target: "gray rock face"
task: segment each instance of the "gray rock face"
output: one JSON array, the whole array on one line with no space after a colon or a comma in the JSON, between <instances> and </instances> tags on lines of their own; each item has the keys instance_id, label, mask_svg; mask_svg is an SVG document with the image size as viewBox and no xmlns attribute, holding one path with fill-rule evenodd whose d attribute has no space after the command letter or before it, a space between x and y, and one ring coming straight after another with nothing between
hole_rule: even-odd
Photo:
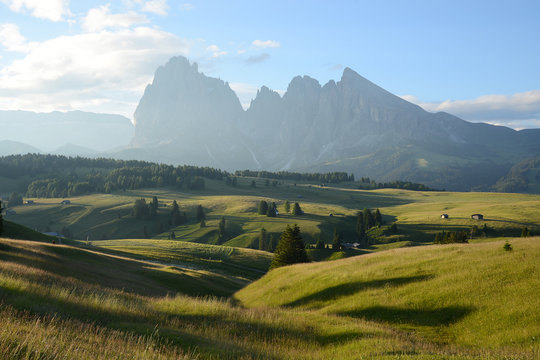
<instances>
[{"instance_id":1,"label":"gray rock face","mask_svg":"<svg viewBox=\"0 0 540 360\"><path fill-rule=\"evenodd\" d=\"M198 72L197 65L182 57L176 57L158 69L152 84L148 86L135 112L136 130L132 145L139 148L153 148L155 153L179 163L210 165L231 170L248 168L253 169L315 171L344 171L385 180L418 180L444 187L444 183L431 180L450 166L466 166L489 159L505 168L509 164L540 151L540 131L515 131L508 128L469 123L447 113L430 113L388 92L346 67L339 82L331 81L322 87L316 79L305 76L292 79L283 97L263 85L247 110L243 110L235 94L226 83Z\"/></svg>"}]
</instances>

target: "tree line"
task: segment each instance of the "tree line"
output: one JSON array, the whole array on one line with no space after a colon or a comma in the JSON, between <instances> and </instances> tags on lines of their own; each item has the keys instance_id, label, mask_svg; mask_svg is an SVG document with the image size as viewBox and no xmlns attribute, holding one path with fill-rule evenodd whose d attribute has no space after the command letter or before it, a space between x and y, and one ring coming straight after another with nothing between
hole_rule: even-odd
<instances>
[{"instance_id":1,"label":"tree line","mask_svg":"<svg viewBox=\"0 0 540 360\"><path fill-rule=\"evenodd\" d=\"M236 176L251 177L284 180L307 181L327 183L354 182L354 174L348 174L344 172L316 173L301 173L285 171L272 172L268 171L238 170L235 173Z\"/></svg>"},{"instance_id":2,"label":"tree line","mask_svg":"<svg viewBox=\"0 0 540 360\"><path fill-rule=\"evenodd\" d=\"M166 165L134 160L129 161L99 158L94 159L53 155L27 154L0 157L0 176L10 178L30 178L26 193L27 197L60 197L84 195L92 193L108 193L117 190L135 189L149 187L176 186L197 190L203 190L205 186L204 178L220 180L229 175L226 171L207 167L200 167L187 165L179 166Z\"/></svg>"}]
</instances>

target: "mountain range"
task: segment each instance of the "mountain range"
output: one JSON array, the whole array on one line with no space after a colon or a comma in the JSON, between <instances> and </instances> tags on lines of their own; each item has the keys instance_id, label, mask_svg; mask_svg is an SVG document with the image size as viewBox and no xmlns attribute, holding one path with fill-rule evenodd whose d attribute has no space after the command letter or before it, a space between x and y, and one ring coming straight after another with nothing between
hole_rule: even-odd
<instances>
[{"instance_id":1,"label":"mountain range","mask_svg":"<svg viewBox=\"0 0 540 360\"><path fill-rule=\"evenodd\" d=\"M153 81L146 89L134 114L135 132L131 147L124 155L143 149L152 159L217 167L230 170L239 169L291 170L312 172L343 171L351 172L358 176L369 176L380 181L403 180L426 183L431 186L453 190L488 189L516 163L540 153L540 129L517 130L480 123L470 123L445 112L431 113L379 87L349 68L345 69L340 81L330 81L323 86L316 80L306 75L293 78L283 96L264 86L260 89L247 110L243 109L238 99L227 83L200 73L196 64L183 57L175 57L156 71Z\"/></svg>"},{"instance_id":2,"label":"mountain range","mask_svg":"<svg viewBox=\"0 0 540 360\"><path fill-rule=\"evenodd\" d=\"M292 79L283 95L263 85L247 109L243 109L238 98L227 82L201 74L196 64L181 56L172 58L156 70L152 83L147 86L134 114L134 125L124 116L78 112L38 114L20 111L0 111L0 154L41 151L66 155L99 156L214 167L231 171L244 169L277 171L320 172L343 171L382 182L399 180L423 183L435 188L461 191L515 189L534 192L537 176L532 176L528 187L503 185L516 178L516 164L540 155L540 129L517 130L481 123L471 123L445 112L431 113L381 88L349 68L345 68L339 81L330 81L323 85L309 76L298 76Z\"/></svg>"}]
</instances>

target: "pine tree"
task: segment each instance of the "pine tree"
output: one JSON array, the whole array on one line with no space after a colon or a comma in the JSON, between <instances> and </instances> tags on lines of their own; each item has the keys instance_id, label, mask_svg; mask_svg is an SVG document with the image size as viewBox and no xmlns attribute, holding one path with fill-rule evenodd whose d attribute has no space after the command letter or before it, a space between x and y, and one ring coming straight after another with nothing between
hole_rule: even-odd
<instances>
[{"instance_id":1,"label":"pine tree","mask_svg":"<svg viewBox=\"0 0 540 360\"><path fill-rule=\"evenodd\" d=\"M268 203L266 201L262 200L259 203L258 210L258 214L262 215L266 215L268 210Z\"/></svg>"},{"instance_id":2,"label":"pine tree","mask_svg":"<svg viewBox=\"0 0 540 360\"><path fill-rule=\"evenodd\" d=\"M177 203L175 199L173 202L172 209L170 215L170 222L173 226L177 226L180 225L185 222L185 220L184 216L180 213L178 204Z\"/></svg>"},{"instance_id":3,"label":"pine tree","mask_svg":"<svg viewBox=\"0 0 540 360\"><path fill-rule=\"evenodd\" d=\"M363 242L365 238L366 234L365 233L365 229L364 216L362 212L358 212L357 216L357 220L356 229L358 234L358 238L360 242Z\"/></svg>"},{"instance_id":4,"label":"pine tree","mask_svg":"<svg viewBox=\"0 0 540 360\"><path fill-rule=\"evenodd\" d=\"M270 247L268 243L268 237L267 232L265 228L261 228L259 238L259 250L261 250L268 251Z\"/></svg>"},{"instance_id":5,"label":"pine tree","mask_svg":"<svg viewBox=\"0 0 540 360\"><path fill-rule=\"evenodd\" d=\"M199 222L206 218L202 205L198 205L196 213L196 218L198 222Z\"/></svg>"},{"instance_id":6,"label":"pine tree","mask_svg":"<svg viewBox=\"0 0 540 360\"><path fill-rule=\"evenodd\" d=\"M335 251L339 250L342 248L341 235L336 231L338 230L334 228L334 232L333 237L332 246Z\"/></svg>"},{"instance_id":7,"label":"pine tree","mask_svg":"<svg viewBox=\"0 0 540 360\"><path fill-rule=\"evenodd\" d=\"M319 249L320 250L325 248L325 244L323 240L319 238L317 242L316 243L316 249Z\"/></svg>"},{"instance_id":8,"label":"pine tree","mask_svg":"<svg viewBox=\"0 0 540 360\"><path fill-rule=\"evenodd\" d=\"M293 215L302 215L303 213L303 212L300 206L297 202L295 202L293 208Z\"/></svg>"},{"instance_id":9,"label":"pine tree","mask_svg":"<svg viewBox=\"0 0 540 360\"><path fill-rule=\"evenodd\" d=\"M522 230L521 237L526 237L530 236L530 235L529 231L527 227L524 227Z\"/></svg>"},{"instance_id":10,"label":"pine tree","mask_svg":"<svg viewBox=\"0 0 540 360\"><path fill-rule=\"evenodd\" d=\"M379 209L376 209L374 216L374 221L375 225L382 225L383 223L382 216Z\"/></svg>"},{"instance_id":11,"label":"pine tree","mask_svg":"<svg viewBox=\"0 0 540 360\"><path fill-rule=\"evenodd\" d=\"M374 225L372 213L371 213L370 209L365 208L363 211L364 221L364 227L365 231L369 230Z\"/></svg>"},{"instance_id":12,"label":"pine tree","mask_svg":"<svg viewBox=\"0 0 540 360\"><path fill-rule=\"evenodd\" d=\"M224 242L225 241L226 233L226 221L224 217L222 217L218 225L218 243L220 244Z\"/></svg>"},{"instance_id":13,"label":"pine tree","mask_svg":"<svg viewBox=\"0 0 540 360\"><path fill-rule=\"evenodd\" d=\"M290 204L288 200L286 200L284 204L284 209L286 214L290 213Z\"/></svg>"},{"instance_id":14,"label":"pine tree","mask_svg":"<svg viewBox=\"0 0 540 360\"><path fill-rule=\"evenodd\" d=\"M206 227L206 224L204 219L202 219L200 223L200 228L202 228Z\"/></svg>"},{"instance_id":15,"label":"pine tree","mask_svg":"<svg viewBox=\"0 0 540 360\"><path fill-rule=\"evenodd\" d=\"M306 252L304 243L301 236L299 227L295 224L293 228L288 225L282 234L276 249L274 257L270 267L272 269L290 264L308 262L307 254Z\"/></svg>"},{"instance_id":16,"label":"pine tree","mask_svg":"<svg viewBox=\"0 0 540 360\"><path fill-rule=\"evenodd\" d=\"M269 217L276 217L276 212L275 203L271 203L270 205L269 203L266 214Z\"/></svg>"},{"instance_id":17,"label":"pine tree","mask_svg":"<svg viewBox=\"0 0 540 360\"><path fill-rule=\"evenodd\" d=\"M158 200L156 196L153 196L152 202L149 205L149 212L151 217L155 217L157 214L158 204Z\"/></svg>"}]
</instances>

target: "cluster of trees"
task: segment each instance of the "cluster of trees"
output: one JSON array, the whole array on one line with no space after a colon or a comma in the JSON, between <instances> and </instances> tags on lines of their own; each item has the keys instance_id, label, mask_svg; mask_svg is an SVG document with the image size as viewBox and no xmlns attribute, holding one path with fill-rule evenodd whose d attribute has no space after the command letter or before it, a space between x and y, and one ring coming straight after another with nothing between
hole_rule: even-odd
<instances>
[{"instance_id":1,"label":"cluster of trees","mask_svg":"<svg viewBox=\"0 0 540 360\"><path fill-rule=\"evenodd\" d=\"M445 191L431 188L423 184L419 183L415 183L407 181L396 181L381 183L377 183L373 180L368 177L362 177L359 181L358 189L364 189L362 190L379 189L386 188L401 189L419 191Z\"/></svg>"},{"instance_id":2,"label":"cluster of trees","mask_svg":"<svg viewBox=\"0 0 540 360\"><path fill-rule=\"evenodd\" d=\"M269 269L273 269L279 267L296 263L302 263L309 262L302 237L301 238L300 228L295 224L292 228L288 225L282 234L274 253L274 257Z\"/></svg>"},{"instance_id":3,"label":"cluster of trees","mask_svg":"<svg viewBox=\"0 0 540 360\"><path fill-rule=\"evenodd\" d=\"M354 182L354 175L343 172L319 173L300 173L285 171L274 172L264 171L240 170L235 171L236 176L252 177L272 179L302 181L309 181L327 183Z\"/></svg>"},{"instance_id":4,"label":"cluster of trees","mask_svg":"<svg viewBox=\"0 0 540 360\"><path fill-rule=\"evenodd\" d=\"M374 227L378 227L383 224L382 215L379 209L373 211L367 208L364 208L363 211L357 213L356 231L357 231L359 242L365 246L370 244L370 239L367 233L370 229Z\"/></svg>"},{"instance_id":5,"label":"cluster of trees","mask_svg":"<svg viewBox=\"0 0 540 360\"><path fill-rule=\"evenodd\" d=\"M278 243L278 239L271 234L268 234L266 229L262 227L258 240L258 249L270 252L274 252L276 248Z\"/></svg>"},{"instance_id":6,"label":"cluster of trees","mask_svg":"<svg viewBox=\"0 0 540 360\"><path fill-rule=\"evenodd\" d=\"M175 166L139 161L130 161L99 158L93 159L55 155L49 155L28 154L26 155L13 155L0 158L0 176L11 178L27 177L35 179L27 187L27 197L60 197L84 195L91 193L109 193L116 190L136 189L146 187L177 186L197 190L203 190L205 186L204 178L220 180L229 175L226 171L205 167L187 166Z\"/></svg>"},{"instance_id":7,"label":"cluster of trees","mask_svg":"<svg viewBox=\"0 0 540 360\"><path fill-rule=\"evenodd\" d=\"M265 215L269 217L276 217L278 212L277 209L275 202L273 202L269 203L263 200L262 199L259 203L258 210L258 214L263 215Z\"/></svg>"},{"instance_id":8,"label":"cluster of trees","mask_svg":"<svg viewBox=\"0 0 540 360\"><path fill-rule=\"evenodd\" d=\"M467 231L444 231L437 233L435 237L434 243L438 244L461 243L468 243L468 237L469 235Z\"/></svg>"}]
</instances>

